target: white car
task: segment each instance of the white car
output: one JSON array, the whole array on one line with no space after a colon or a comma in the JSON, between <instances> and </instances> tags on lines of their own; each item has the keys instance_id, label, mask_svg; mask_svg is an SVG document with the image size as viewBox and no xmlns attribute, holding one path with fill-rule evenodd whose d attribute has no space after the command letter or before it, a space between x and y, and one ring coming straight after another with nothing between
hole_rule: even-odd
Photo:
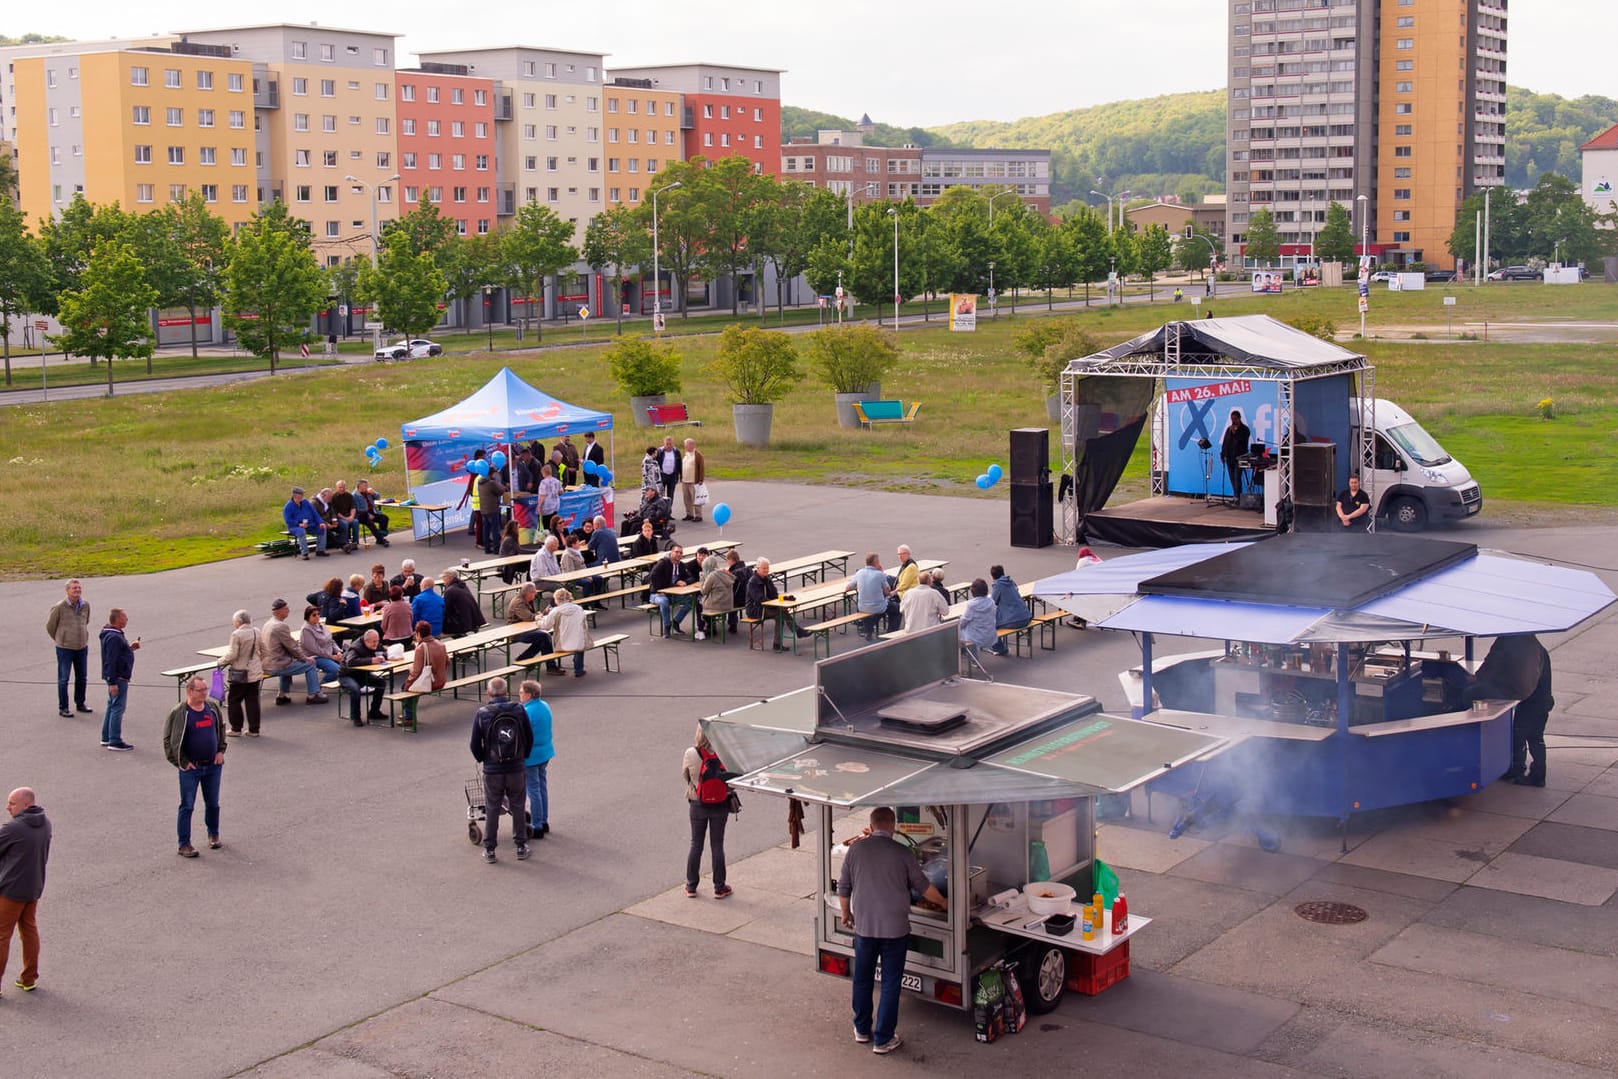
<instances>
[{"instance_id":1,"label":"white car","mask_svg":"<svg viewBox=\"0 0 1618 1079\"><path fill-rule=\"evenodd\" d=\"M1394 278L1394 273L1390 271L1379 271L1372 274L1369 279L1371 283L1390 283Z\"/></svg>"},{"instance_id":2,"label":"white car","mask_svg":"<svg viewBox=\"0 0 1618 1079\"><path fill-rule=\"evenodd\" d=\"M374 350L374 358L379 361L388 360L400 360L410 358L421 358L441 355L443 350L440 345L425 339L412 339L398 341Z\"/></svg>"}]
</instances>

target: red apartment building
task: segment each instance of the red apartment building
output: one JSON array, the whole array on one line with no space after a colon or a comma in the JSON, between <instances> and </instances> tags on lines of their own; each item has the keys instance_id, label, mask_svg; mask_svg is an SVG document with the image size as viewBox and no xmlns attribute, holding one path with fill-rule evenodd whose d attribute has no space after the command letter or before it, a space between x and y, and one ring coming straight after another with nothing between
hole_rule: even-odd
<instances>
[{"instance_id":1,"label":"red apartment building","mask_svg":"<svg viewBox=\"0 0 1618 1079\"><path fill-rule=\"evenodd\" d=\"M414 210L423 199L435 206L442 215L455 221L460 235L494 232L501 191L496 158L495 121L495 89L493 79L473 77L465 65L424 62L420 68L396 71L399 183L402 199L401 214Z\"/></svg>"},{"instance_id":2,"label":"red apartment building","mask_svg":"<svg viewBox=\"0 0 1618 1079\"><path fill-rule=\"evenodd\" d=\"M649 79L654 89L679 92L684 96L684 160L700 155L712 161L738 153L748 158L760 174L777 175L781 165L780 134L781 128L780 71L700 63L612 70L611 77Z\"/></svg>"}]
</instances>

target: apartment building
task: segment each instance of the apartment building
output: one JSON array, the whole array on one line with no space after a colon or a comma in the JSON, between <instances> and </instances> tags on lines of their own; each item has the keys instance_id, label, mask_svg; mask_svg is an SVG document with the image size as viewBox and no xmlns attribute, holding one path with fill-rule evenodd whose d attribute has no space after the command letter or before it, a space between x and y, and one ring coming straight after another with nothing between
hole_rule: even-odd
<instances>
[{"instance_id":1,"label":"apartment building","mask_svg":"<svg viewBox=\"0 0 1618 1079\"><path fill-rule=\"evenodd\" d=\"M494 230L501 197L511 204L511 185L502 185L497 169L496 134L496 83L490 78L472 76L464 65L424 63L418 68L396 72L398 173L404 214L425 201L455 223L459 235L488 234Z\"/></svg>"},{"instance_id":2,"label":"apartment building","mask_svg":"<svg viewBox=\"0 0 1618 1079\"><path fill-rule=\"evenodd\" d=\"M1580 146L1582 167L1581 191L1586 202L1597 215L1607 215L1618 212L1618 123Z\"/></svg>"},{"instance_id":3,"label":"apartment building","mask_svg":"<svg viewBox=\"0 0 1618 1079\"><path fill-rule=\"evenodd\" d=\"M636 206L649 199L652 188L658 185L658 172L670 163L682 159L682 133L683 113L681 93L658 89L647 79L614 75L605 90L606 114L606 209L621 205Z\"/></svg>"},{"instance_id":4,"label":"apartment building","mask_svg":"<svg viewBox=\"0 0 1618 1079\"><path fill-rule=\"evenodd\" d=\"M152 209L200 193L211 209L234 226L248 219L257 209L252 130L251 66L220 50L174 42L166 46L16 57L9 63L15 95L20 205L29 219L59 215L80 193L92 203L118 203L130 210Z\"/></svg>"},{"instance_id":5,"label":"apartment building","mask_svg":"<svg viewBox=\"0 0 1618 1079\"><path fill-rule=\"evenodd\" d=\"M394 53L395 34L303 24L274 24L181 32L181 43L227 48L231 56L251 65L258 200L283 199L294 216L310 221L314 252L323 265L335 265L359 253L369 253L383 223L399 216Z\"/></svg>"},{"instance_id":6,"label":"apartment building","mask_svg":"<svg viewBox=\"0 0 1618 1079\"><path fill-rule=\"evenodd\" d=\"M845 195L856 205L876 201L899 201L920 196L922 149L915 146L891 148L865 145L863 131L821 130L815 138L797 137L780 147L780 175L782 179L795 179Z\"/></svg>"},{"instance_id":7,"label":"apartment building","mask_svg":"<svg viewBox=\"0 0 1618 1079\"><path fill-rule=\"evenodd\" d=\"M1282 242L1282 263L1309 257L1332 202L1350 209L1357 234L1369 233L1371 253L1391 263L1453 266L1446 244L1460 202L1475 190L1504 183L1506 0L1240 0L1231 4L1228 39L1227 176L1227 235L1239 250L1252 214L1266 208L1275 220Z\"/></svg>"},{"instance_id":8,"label":"apartment building","mask_svg":"<svg viewBox=\"0 0 1618 1079\"><path fill-rule=\"evenodd\" d=\"M683 159L699 156L712 160L739 154L751 160L757 173L775 175L781 167L780 140L781 121L780 92L782 70L694 63L618 69L611 72L615 78L643 80L655 89L682 95L685 111L681 124L684 132Z\"/></svg>"},{"instance_id":9,"label":"apartment building","mask_svg":"<svg viewBox=\"0 0 1618 1079\"><path fill-rule=\"evenodd\" d=\"M950 187L963 186L979 189L987 187L1015 190L1027 206L1048 217L1051 209L1050 192L1050 151L1035 149L974 149L927 147L922 150L918 204L928 205Z\"/></svg>"}]
</instances>

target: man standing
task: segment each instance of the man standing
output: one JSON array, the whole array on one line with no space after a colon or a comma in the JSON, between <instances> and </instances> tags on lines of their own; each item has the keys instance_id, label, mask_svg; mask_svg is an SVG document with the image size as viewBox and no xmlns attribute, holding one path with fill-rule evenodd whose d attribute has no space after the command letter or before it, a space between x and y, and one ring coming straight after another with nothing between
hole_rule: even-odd
<instances>
[{"instance_id":1,"label":"man standing","mask_svg":"<svg viewBox=\"0 0 1618 1079\"><path fill-rule=\"evenodd\" d=\"M591 430L584 433L584 460L594 462L598 470L605 467L605 453L603 448L596 439L595 432ZM591 486L600 486L599 472L593 474L586 472L584 480L585 484Z\"/></svg>"},{"instance_id":2,"label":"man standing","mask_svg":"<svg viewBox=\"0 0 1618 1079\"><path fill-rule=\"evenodd\" d=\"M22 968L14 984L25 992L33 992L37 983L40 946L36 920L37 905L43 891L51 837L51 826L42 808L36 804L34 790L21 786L9 793L6 806L10 818L0 829L0 975L4 974L8 962L10 942L14 927L21 940L23 951Z\"/></svg>"},{"instance_id":3,"label":"man standing","mask_svg":"<svg viewBox=\"0 0 1618 1079\"><path fill-rule=\"evenodd\" d=\"M1221 438L1220 457L1226 468L1230 483L1231 497L1233 501L1240 497L1242 468L1238 459L1250 453L1251 435L1239 409L1232 409L1228 424Z\"/></svg>"},{"instance_id":4,"label":"man standing","mask_svg":"<svg viewBox=\"0 0 1618 1079\"><path fill-rule=\"evenodd\" d=\"M889 610L889 600L892 590L880 564L879 556L873 552L868 555L862 568L855 574L847 589L857 595L856 611L867 616L858 623L858 633L864 640L874 640L879 630L879 621L887 615Z\"/></svg>"},{"instance_id":5,"label":"man standing","mask_svg":"<svg viewBox=\"0 0 1618 1079\"><path fill-rule=\"evenodd\" d=\"M481 517L481 543L486 555L494 555L498 552L502 522L502 498L507 494L507 487L502 481L499 470L491 468L486 476L480 478L477 485L478 507Z\"/></svg>"},{"instance_id":6,"label":"man standing","mask_svg":"<svg viewBox=\"0 0 1618 1079\"><path fill-rule=\"evenodd\" d=\"M272 604L272 616L265 624L260 640L263 669L266 677L279 677L279 690L275 700L276 705L291 704L290 691L293 676L301 674L306 678L306 704L325 703L329 698L321 692L321 678L319 669L302 648L288 623L289 608L286 600L278 598Z\"/></svg>"},{"instance_id":7,"label":"man standing","mask_svg":"<svg viewBox=\"0 0 1618 1079\"><path fill-rule=\"evenodd\" d=\"M1359 477L1355 475L1349 475L1347 488L1338 495L1334 509L1341 526L1345 530L1365 527L1370 508L1369 496L1361 489Z\"/></svg>"},{"instance_id":8,"label":"man standing","mask_svg":"<svg viewBox=\"0 0 1618 1079\"><path fill-rule=\"evenodd\" d=\"M684 440L684 450L681 460L681 488L685 515L682 519L688 522L702 522L702 506L696 502L696 490L699 485L705 484L705 462L702 454L696 447L694 439L688 438Z\"/></svg>"},{"instance_id":9,"label":"man standing","mask_svg":"<svg viewBox=\"0 0 1618 1079\"><path fill-rule=\"evenodd\" d=\"M676 448L672 436L665 436L662 448L657 452L657 467L663 495L669 502L671 506L676 486L680 481L682 473L682 456L680 450Z\"/></svg>"},{"instance_id":10,"label":"man standing","mask_svg":"<svg viewBox=\"0 0 1618 1079\"><path fill-rule=\"evenodd\" d=\"M68 580L65 589L65 597L50 609L45 628L54 641L56 655L59 716L70 719L68 691L69 674L73 674L73 688L76 711L89 714L92 710L86 703L87 681L88 634L91 607L82 600L82 585L78 579Z\"/></svg>"},{"instance_id":11,"label":"man standing","mask_svg":"<svg viewBox=\"0 0 1618 1079\"><path fill-rule=\"evenodd\" d=\"M389 529L389 518L380 509L378 504L379 496L370 486L368 480L362 478L358 480L353 497L355 504L358 523L369 529L378 544L383 547L390 546L387 536Z\"/></svg>"},{"instance_id":12,"label":"man standing","mask_svg":"<svg viewBox=\"0 0 1618 1079\"><path fill-rule=\"evenodd\" d=\"M330 501L338 541L341 545L344 553L352 553L359 545L359 525L357 504L353 495L348 492L345 480L338 479L335 484L335 489Z\"/></svg>"},{"instance_id":13,"label":"man standing","mask_svg":"<svg viewBox=\"0 0 1618 1079\"><path fill-rule=\"evenodd\" d=\"M132 747L121 738L121 725L126 709L134 662L134 651L140 649L140 640L128 641L124 632L128 622L127 612L120 608L112 608L109 612L109 622L100 632L102 667L102 678L108 688L108 702L104 718L101 745L112 751L130 751Z\"/></svg>"},{"instance_id":14,"label":"man standing","mask_svg":"<svg viewBox=\"0 0 1618 1079\"><path fill-rule=\"evenodd\" d=\"M305 492L302 487L296 486L291 489L291 499L283 506L283 524L296 543L300 557L306 561L309 557L309 539L315 537L318 553L324 553L327 539L326 526L314 508L305 498Z\"/></svg>"},{"instance_id":15,"label":"man standing","mask_svg":"<svg viewBox=\"0 0 1618 1079\"><path fill-rule=\"evenodd\" d=\"M561 456L562 471L560 477L564 487L573 487L577 485L579 472L580 458L577 446L572 443L570 434L564 433L555 449Z\"/></svg>"},{"instance_id":16,"label":"man standing","mask_svg":"<svg viewBox=\"0 0 1618 1079\"><path fill-rule=\"evenodd\" d=\"M1006 574L1002 566L994 565L990 567L991 587L991 597L995 605L995 617L996 629L1017 628L1029 625L1032 615L1015 581ZM1009 654L1004 640L997 637L990 651L1002 656Z\"/></svg>"},{"instance_id":17,"label":"man standing","mask_svg":"<svg viewBox=\"0 0 1618 1079\"><path fill-rule=\"evenodd\" d=\"M873 1042L873 1053L889 1054L902 1045L896 1031L902 977L910 938L910 913L912 888L938 907L947 907L947 899L926 879L912 853L893 839L896 821L893 809L878 806L870 813L868 834L849 844L837 887L842 925L854 932L853 1005L854 1038L857 1043ZM880 996L873 1027L872 994L879 959L882 979Z\"/></svg>"},{"instance_id":18,"label":"man standing","mask_svg":"<svg viewBox=\"0 0 1618 1079\"><path fill-rule=\"evenodd\" d=\"M519 861L529 858L528 823L525 811L526 760L533 746L533 731L524 707L509 699L507 681L500 676L489 680L487 691L488 702L474 715L470 740L470 750L475 760L482 766L486 813L484 840L484 861L495 864L499 821L503 809L508 809L511 816L513 839Z\"/></svg>"},{"instance_id":19,"label":"man standing","mask_svg":"<svg viewBox=\"0 0 1618 1079\"><path fill-rule=\"evenodd\" d=\"M177 816L178 856L195 859L199 852L191 845L191 826L197 792L200 786L205 804L205 821L210 849L221 848L219 798L223 758L227 748L226 739L222 736L223 724L216 705L208 699L208 682L200 676L194 676L186 681L185 699L168 714L164 731L164 748L167 759L178 771L181 798Z\"/></svg>"},{"instance_id":20,"label":"man standing","mask_svg":"<svg viewBox=\"0 0 1618 1079\"><path fill-rule=\"evenodd\" d=\"M1550 712L1554 705L1550 656L1534 634L1501 636L1495 640L1466 693L1467 703L1480 699L1518 701L1513 716L1511 767L1507 777L1516 785L1544 787L1546 783L1546 752L1544 733Z\"/></svg>"}]
</instances>

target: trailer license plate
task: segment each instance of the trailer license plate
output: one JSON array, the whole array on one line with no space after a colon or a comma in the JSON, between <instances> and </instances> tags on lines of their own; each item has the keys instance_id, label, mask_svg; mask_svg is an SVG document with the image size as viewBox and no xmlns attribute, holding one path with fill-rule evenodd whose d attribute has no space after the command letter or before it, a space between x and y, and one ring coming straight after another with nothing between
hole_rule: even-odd
<instances>
[{"instance_id":1,"label":"trailer license plate","mask_svg":"<svg viewBox=\"0 0 1618 1079\"><path fill-rule=\"evenodd\" d=\"M901 976L901 988L917 992L922 992L923 988L922 978L918 975L910 973L906 973Z\"/></svg>"}]
</instances>

